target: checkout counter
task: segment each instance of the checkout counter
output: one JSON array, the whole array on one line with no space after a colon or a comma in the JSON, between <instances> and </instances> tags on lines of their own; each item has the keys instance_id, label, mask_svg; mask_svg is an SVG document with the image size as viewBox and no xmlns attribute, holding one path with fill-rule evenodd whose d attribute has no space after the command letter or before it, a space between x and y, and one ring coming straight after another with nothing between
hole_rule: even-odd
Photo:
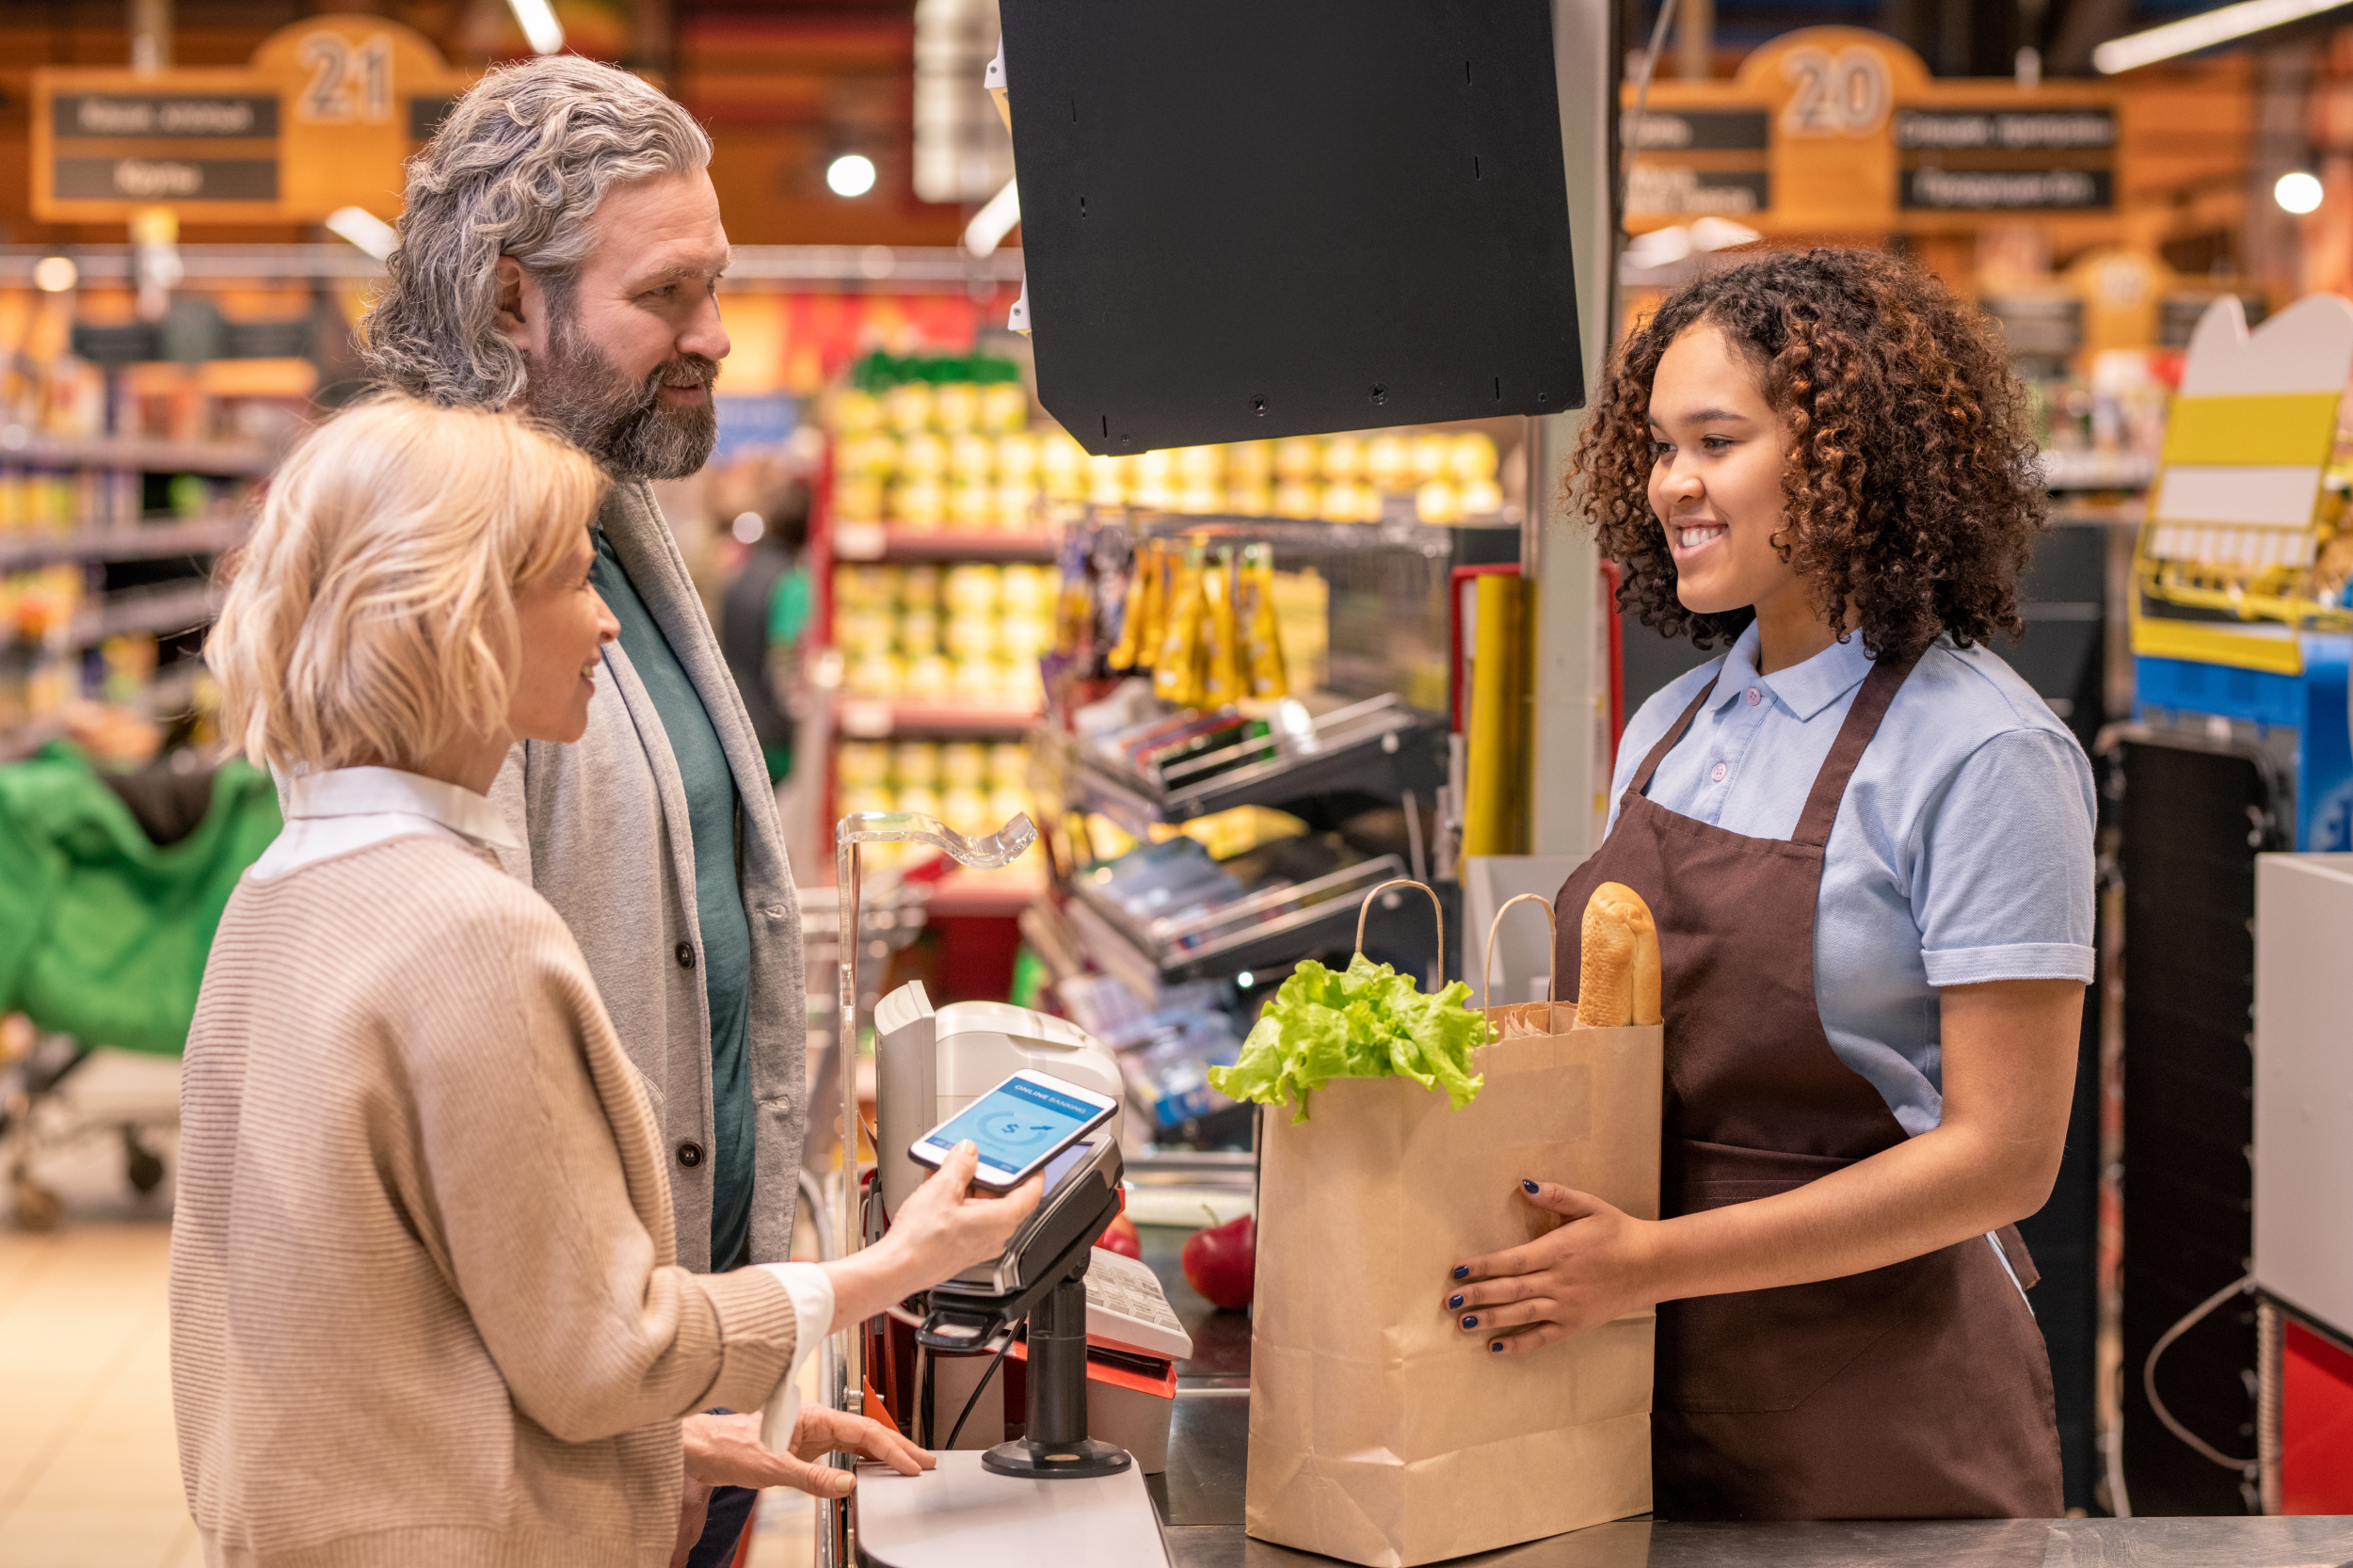
<instances>
[{"instance_id":1,"label":"checkout counter","mask_svg":"<svg viewBox=\"0 0 2353 1568\"><path fill-rule=\"evenodd\" d=\"M1457 1561L1505 1568L2305 1568L2353 1563L2353 1516L1886 1522L1740 1525L1625 1520ZM1144 1478L1172 1568L1267 1568L1334 1560L1249 1539L1243 1529L1250 1358L1248 1316L1216 1311L1186 1284L1177 1258L1184 1232L1156 1225L1141 1227L1144 1257L1193 1341L1194 1354L1180 1363L1166 1471ZM1054 1560L1041 1545L1032 1561Z\"/></svg>"}]
</instances>

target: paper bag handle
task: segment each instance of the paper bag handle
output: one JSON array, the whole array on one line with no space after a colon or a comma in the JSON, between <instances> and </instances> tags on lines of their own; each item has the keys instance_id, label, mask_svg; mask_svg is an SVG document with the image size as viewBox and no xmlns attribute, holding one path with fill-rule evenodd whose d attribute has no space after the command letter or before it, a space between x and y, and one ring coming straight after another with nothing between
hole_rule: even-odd
<instances>
[{"instance_id":1,"label":"paper bag handle","mask_svg":"<svg viewBox=\"0 0 2353 1568\"><path fill-rule=\"evenodd\" d=\"M1431 898L1436 917L1438 941L1437 946L1438 974L1444 975L1444 924L1443 906L1435 891L1424 883L1409 878L1400 878L1384 882L1369 891L1360 906L1359 920L1355 939L1356 952L1362 953L1365 929L1372 901L1385 891L1398 888L1416 888Z\"/></svg>"},{"instance_id":2,"label":"paper bag handle","mask_svg":"<svg viewBox=\"0 0 2353 1568\"><path fill-rule=\"evenodd\" d=\"M1492 968L1496 936L1504 916L1513 905L1532 901L1543 909L1552 939L1552 946L1557 955L1557 922L1552 901L1542 894L1530 892L1514 896L1499 907L1492 920L1481 975L1481 1012L1487 1011L1491 1003ZM1557 972L1548 976L1548 1006L1558 1003L1558 976Z\"/></svg>"}]
</instances>

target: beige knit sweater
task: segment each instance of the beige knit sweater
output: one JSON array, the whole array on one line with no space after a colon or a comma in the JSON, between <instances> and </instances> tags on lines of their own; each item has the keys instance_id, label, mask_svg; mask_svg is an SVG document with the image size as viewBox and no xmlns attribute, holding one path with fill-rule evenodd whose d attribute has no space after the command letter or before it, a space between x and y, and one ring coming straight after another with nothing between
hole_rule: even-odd
<instances>
[{"instance_id":1,"label":"beige knit sweater","mask_svg":"<svg viewBox=\"0 0 2353 1568\"><path fill-rule=\"evenodd\" d=\"M796 1318L788 1291L765 1270L696 1277L677 1268L663 1150L652 1115L567 928L539 896L455 843L411 836L380 843L236 889L212 949L186 1052L171 1279L173 1382L182 1470L209 1563L267 1568L414 1568L486 1564L581 1568L665 1563L675 1536L682 1462L678 1417L713 1405L757 1409L792 1365Z\"/></svg>"}]
</instances>

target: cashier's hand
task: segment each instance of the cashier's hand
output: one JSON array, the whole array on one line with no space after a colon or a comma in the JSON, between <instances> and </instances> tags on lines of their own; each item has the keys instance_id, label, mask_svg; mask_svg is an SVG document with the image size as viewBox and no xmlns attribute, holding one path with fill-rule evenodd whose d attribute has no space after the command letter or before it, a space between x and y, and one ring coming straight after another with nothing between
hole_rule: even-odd
<instances>
[{"instance_id":1,"label":"cashier's hand","mask_svg":"<svg viewBox=\"0 0 2353 1568\"><path fill-rule=\"evenodd\" d=\"M1459 1332L1484 1341L1490 1353L1512 1354L1533 1351L1651 1304L1653 1224L1635 1219L1597 1197L1556 1184L1523 1181L1518 1193L1524 1202L1564 1218L1563 1225L1525 1245L1474 1258L1457 1266L1442 1299Z\"/></svg>"},{"instance_id":2,"label":"cashier's hand","mask_svg":"<svg viewBox=\"0 0 2353 1568\"><path fill-rule=\"evenodd\" d=\"M1001 1253L1018 1225L1036 1208L1043 1192L1043 1176L1035 1176L1000 1197L972 1192L971 1182L977 1164L977 1147L968 1140L957 1144L941 1166L903 1203L881 1240L844 1258L823 1264L834 1286L836 1308L832 1328L839 1331Z\"/></svg>"},{"instance_id":3,"label":"cashier's hand","mask_svg":"<svg viewBox=\"0 0 2353 1568\"><path fill-rule=\"evenodd\" d=\"M799 1410L790 1453L774 1453L760 1443L761 1417L757 1414L689 1416L684 1422L685 1471L689 1485L759 1487L787 1486L823 1498L846 1496L855 1485L854 1473L813 1463L832 1451L851 1451L911 1476L935 1465L935 1457L880 1423L860 1416L804 1403Z\"/></svg>"}]
</instances>

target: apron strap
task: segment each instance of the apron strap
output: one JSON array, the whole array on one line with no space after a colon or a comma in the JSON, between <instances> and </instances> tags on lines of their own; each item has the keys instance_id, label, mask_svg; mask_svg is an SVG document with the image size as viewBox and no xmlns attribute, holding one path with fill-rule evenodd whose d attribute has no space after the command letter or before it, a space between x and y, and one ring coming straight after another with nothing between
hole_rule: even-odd
<instances>
[{"instance_id":1,"label":"apron strap","mask_svg":"<svg viewBox=\"0 0 2353 1568\"><path fill-rule=\"evenodd\" d=\"M1690 702L1676 722L1650 751L1629 784L1628 798L1646 794L1655 775L1666 757L1684 737L1708 700L1721 677L1711 679Z\"/></svg>"},{"instance_id":2,"label":"apron strap","mask_svg":"<svg viewBox=\"0 0 2353 1568\"><path fill-rule=\"evenodd\" d=\"M1921 656L1916 652L1903 659L1876 661L1864 680L1816 781L1791 842L1817 847L1827 846L1849 778L1877 731L1894 697Z\"/></svg>"}]
</instances>

